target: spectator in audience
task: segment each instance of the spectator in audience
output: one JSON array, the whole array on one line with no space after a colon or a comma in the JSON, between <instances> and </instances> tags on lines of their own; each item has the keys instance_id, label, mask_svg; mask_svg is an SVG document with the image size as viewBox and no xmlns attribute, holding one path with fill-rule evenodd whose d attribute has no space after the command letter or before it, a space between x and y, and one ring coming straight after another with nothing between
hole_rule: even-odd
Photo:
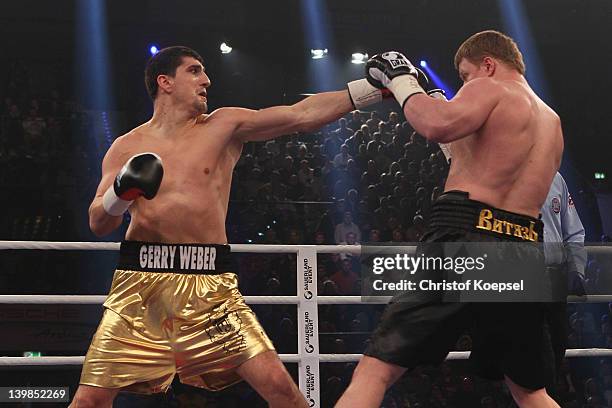
<instances>
[{"instance_id":1,"label":"spectator in audience","mask_svg":"<svg viewBox=\"0 0 612 408\"><path fill-rule=\"evenodd\" d=\"M309 164L308 160L302 160L300 163L300 169L299 169L297 174L299 182L302 186L306 186L311 184L313 180L313 174L314 170L310 167L309 168Z\"/></svg>"},{"instance_id":2,"label":"spectator in audience","mask_svg":"<svg viewBox=\"0 0 612 408\"><path fill-rule=\"evenodd\" d=\"M265 146L267 151L273 156L278 156L280 153L280 147L279 143L276 139L272 139L270 140L265 142Z\"/></svg>"},{"instance_id":3,"label":"spectator in audience","mask_svg":"<svg viewBox=\"0 0 612 408\"><path fill-rule=\"evenodd\" d=\"M372 132L368 125L367 124L363 124L359 130L362 132L364 139L364 140L368 141L368 142L372 140L371 134Z\"/></svg>"},{"instance_id":4,"label":"spectator in audience","mask_svg":"<svg viewBox=\"0 0 612 408\"><path fill-rule=\"evenodd\" d=\"M349 210L344 212L343 222L336 225L334 237L335 237L335 242L338 244L347 240L347 233L351 232L355 235L356 241L361 241L361 233L359 228L353 221L352 214Z\"/></svg>"},{"instance_id":5,"label":"spectator in audience","mask_svg":"<svg viewBox=\"0 0 612 408\"><path fill-rule=\"evenodd\" d=\"M282 180L288 180L289 177L297 171L294 167L294 160L292 156L290 155L286 155L283 160L282 163L282 167L277 171L280 177L279 181Z\"/></svg>"},{"instance_id":6,"label":"spectator in audience","mask_svg":"<svg viewBox=\"0 0 612 408\"><path fill-rule=\"evenodd\" d=\"M326 161L326 157L325 156L321 154L321 146L317 144L315 144L314 146L313 144L311 151L312 151L312 155L309 159L309 163L310 167L315 168L321 168Z\"/></svg>"},{"instance_id":7,"label":"spectator in audience","mask_svg":"<svg viewBox=\"0 0 612 408\"><path fill-rule=\"evenodd\" d=\"M353 158L352 157L348 152L348 147L346 144L342 144L340 149L340 153L338 153L334 158L334 162L333 160L334 167L339 168L346 168L348 161Z\"/></svg>"},{"instance_id":8,"label":"spectator in audience","mask_svg":"<svg viewBox=\"0 0 612 408\"><path fill-rule=\"evenodd\" d=\"M379 242L381 241L380 236L380 231L378 228L374 228L370 230L368 236L368 242L374 243Z\"/></svg>"},{"instance_id":9,"label":"spectator in audience","mask_svg":"<svg viewBox=\"0 0 612 408\"><path fill-rule=\"evenodd\" d=\"M361 116L361 112L358 110L356 110L351 113L351 119L348 123L348 128L355 130L357 130L361 128L361 127L364 123Z\"/></svg>"},{"instance_id":10,"label":"spectator in audience","mask_svg":"<svg viewBox=\"0 0 612 408\"><path fill-rule=\"evenodd\" d=\"M322 231L316 231L314 235L314 244L317 245L326 245L330 243L327 241L325 233Z\"/></svg>"},{"instance_id":11,"label":"spectator in audience","mask_svg":"<svg viewBox=\"0 0 612 408\"><path fill-rule=\"evenodd\" d=\"M425 231L425 222L422 215L416 215L413 219L413 225L406 230L405 238L407 242L418 242L424 233Z\"/></svg>"},{"instance_id":12,"label":"spectator in audience","mask_svg":"<svg viewBox=\"0 0 612 408\"><path fill-rule=\"evenodd\" d=\"M394 129L397 125L401 125L400 122L398 113L394 111L392 111L389 113L388 120L388 124L390 128Z\"/></svg>"},{"instance_id":13,"label":"spectator in audience","mask_svg":"<svg viewBox=\"0 0 612 408\"><path fill-rule=\"evenodd\" d=\"M286 187L285 192L285 197L290 200L298 200L303 194L305 185L300 183L298 175L292 174L289 178ZM305 164L308 162L304 160ZM277 197L280 199L282 196Z\"/></svg>"},{"instance_id":14,"label":"spectator in audience","mask_svg":"<svg viewBox=\"0 0 612 408\"><path fill-rule=\"evenodd\" d=\"M332 132L337 135L340 140L344 141L353 135L354 131L353 129L348 127L347 125L347 121L345 118L341 118L338 120L339 128Z\"/></svg>"},{"instance_id":15,"label":"spectator in audience","mask_svg":"<svg viewBox=\"0 0 612 408\"><path fill-rule=\"evenodd\" d=\"M340 151L340 147L344 144L344 140L339 137L338 134L332 132L329 136L325 138L323 145L324 145L324 154L329 158L334 158Z\"/></svg>"},{"instance_id":16,"label":"spectator in audience","mask_svg":"<svg viewBox=\"0 0 612 408\"><path fill-rule=\"evenodd\" d=\"M392 235L391 242L404 242L404 236L403 232L400 228L396 228L392 231Z\"/></svg>"},{"instance_id":17,"label":"spectator in audience","mask_svg":"<svg viewBox=\"0 0 612 408\"><path fill-rule=\"evenodd\" d=\"M346 258L341 261L341 269L336 272L329 277L336 283L337 289L340 295L349 295L354 294L353 292L356 284L360 276L352 270L352 264L350 258Z\"/></svg>"}]
</instances>

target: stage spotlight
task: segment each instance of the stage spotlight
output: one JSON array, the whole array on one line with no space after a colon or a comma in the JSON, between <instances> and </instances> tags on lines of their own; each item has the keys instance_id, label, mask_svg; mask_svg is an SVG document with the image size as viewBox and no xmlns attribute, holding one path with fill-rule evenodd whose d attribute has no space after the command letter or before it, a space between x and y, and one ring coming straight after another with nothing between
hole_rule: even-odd
<instances>
[{"instance_id":1,"label":"stage spotlight","mask_svg":"<svg viewBox=\"0 0 612 408\"><path fill-rule=\"evenodd\" d=\"M327 55L328 51L328 49L311 49L311 53L312 59L319 59L323 58Z\"/></svg>"},{"instance_id":2,"label":"stage spotlight","mask_svg":"<svg viewBox=\"0 0 612 408\"><path fill-rule=\"evenodd\" d=\"M425 60L421 60L420 62L420 66L424 68L426 68L428 66L426 61Z\"/></svg>"},{"instance_id":3,"label":"stage spotlight","mask_svg":"<svg viewBox=\"0 0 612 408\"><path fill-rule=\"evenodd\" d=\"M354 64L362 64L366 63L369 57L367 53L353 53L351 62Z\"/></svg>"},{"instance_id":4,"label":"stage spotlight","mask_svg":"<svg viewBox=\"0 0 612 408\"><path fill-rule=\"evenodd\" d=\"M153 45L151 45L149 50L150 50L151 55L154 55L158 53L159 51L157 46Z\"/></svg>"},{"instance_id":5,"label":"stage spotlight","mask_svg":"<svg viewBox=\"0 0 612 408\"><path fill-rule=\"evenodd\" d=\"M220 46L220 51L221 49L222 54L227 54L231 52L232 51L232 47L228 46L224 41Z\"/></svg>"}]
</instances>

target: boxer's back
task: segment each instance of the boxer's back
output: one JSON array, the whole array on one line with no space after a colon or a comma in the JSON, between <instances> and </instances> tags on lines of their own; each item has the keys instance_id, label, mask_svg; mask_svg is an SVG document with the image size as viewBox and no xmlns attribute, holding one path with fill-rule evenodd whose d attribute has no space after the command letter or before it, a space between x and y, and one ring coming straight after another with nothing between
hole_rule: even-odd
<instances>
[{"instance_id":1,"label":"boxer's back","mask_svg":"<svg viewBox=\"0 0 612 408\"><path fill-rule=\"evenodd\" d=\"M452 143L452 162L445 190L461 190L470 192L470 198L510 211L537 216L555 173L559 167L563 146L562 134L558 116L524 83L511 80L492 80L498 82L496 89L500 92L499 102L493 110L484 124L475 134Z\"/></svg>"}]
</instances>

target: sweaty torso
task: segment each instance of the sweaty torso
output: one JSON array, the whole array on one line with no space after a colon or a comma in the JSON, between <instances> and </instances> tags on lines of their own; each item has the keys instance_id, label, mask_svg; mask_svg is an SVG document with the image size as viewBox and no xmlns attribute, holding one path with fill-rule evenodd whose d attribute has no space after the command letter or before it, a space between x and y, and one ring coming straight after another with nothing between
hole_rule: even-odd
<instances>
[{"instance_id":1,"label":"sweaty torso","mask_svg":"<svg viewBox=\"0 0 612 408\"><path fill-rule=\"evenodd\" d=\"M240 156L242 144L231 138L231 131L218 121L210 120L202 117L194 127L175 135L157 135L147 129L146 124L136 129L126 136L121 150L126 160L133 155L144 152L153 152L159 155L163 162L164 175L157 195L151 200L140 198L136 200L129 209L131 220L126 236L127 240L176 243L227 243L225 224L233 169Z\"/></svg>"},{"instance_id":2,"label":"sweaty torso","mask_svg":"<svg viewBox=\"0 0 612 408\"><path fill-rule=\"evenodd\" d=\"M473 135L455 141L451 144L452 161L444 191L461 190L469 192L471 198L505 210L537 217L548 192L552 180L559 166L563 147L562 135L557 115L525 85L515 81L500 81L501 98L483 126Z\"/></svg>"}]
</instances>

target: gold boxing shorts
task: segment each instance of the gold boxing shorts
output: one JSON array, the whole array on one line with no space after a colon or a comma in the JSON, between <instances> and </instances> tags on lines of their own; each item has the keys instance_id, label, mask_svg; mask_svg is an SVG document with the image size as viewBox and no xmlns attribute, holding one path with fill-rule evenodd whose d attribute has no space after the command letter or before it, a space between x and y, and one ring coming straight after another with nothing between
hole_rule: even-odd
<instances>
[{"instance_id":1,"label":"gold boxing shorts","mask_svg":"<svg viewBox=\"0 0 612 408\"><path fill-rule=\"evenodd\" d=\"M274 350L272 343L263 331L255 315L245 302L237 287L237 275L224 271L232 270L230 248L226 245L168 244L127 241L122 243L119 264L114 276L110 292L104 304L105 311L84 361L80 384L109 388L121 388L126 391L141 393L165 392L177 372L182 383L212 390L220 390L242 380L235 370L247 360L265 351Z\"/></svg>"}]
</instances>

